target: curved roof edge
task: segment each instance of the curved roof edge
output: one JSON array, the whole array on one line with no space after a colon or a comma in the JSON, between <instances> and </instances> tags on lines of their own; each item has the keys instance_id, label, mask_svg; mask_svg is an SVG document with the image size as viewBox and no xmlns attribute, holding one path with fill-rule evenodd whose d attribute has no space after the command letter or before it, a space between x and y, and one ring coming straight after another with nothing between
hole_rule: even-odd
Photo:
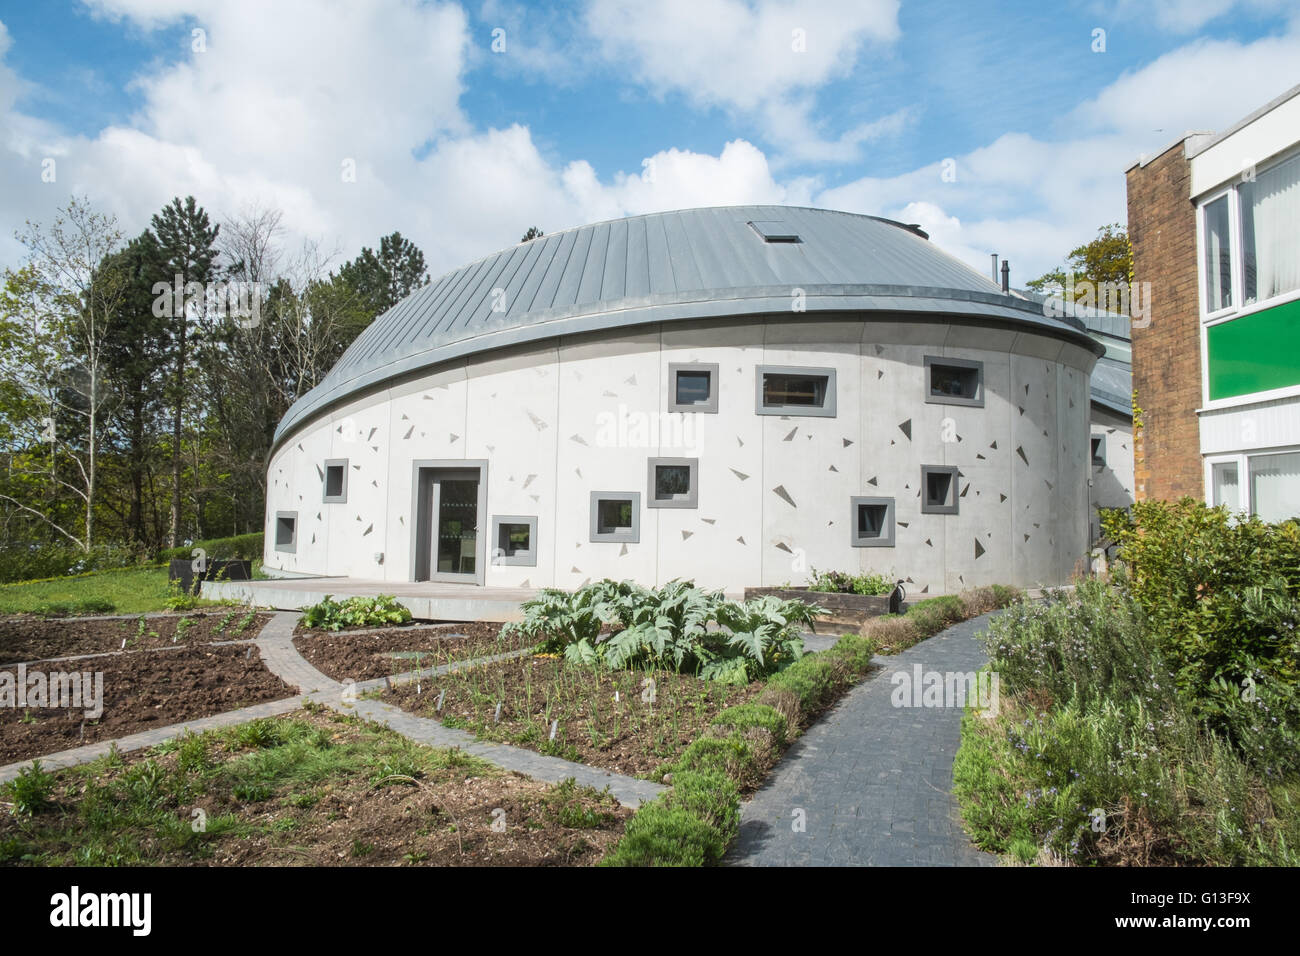
<instances>
[{"instance_id":1,"label":"curved roof edge","mask_svg":"<svg viewBox=\"0 0 1300 956\"><path fill-rule=\"evenodd\" d=\"M382 383L450 362L501 348L542 341L550 338L667 322L785 314L790 313L790 287L737 290L725 299L706 298L683 302L680 296L652 296L617 304L606 303L596 312L562 309L540 314L534 324L487 329L471 338L401 358L327 388L323 382L296 401L279 423L269 451L273 454L290 434L322 413ZM993 319L1024 327L1025 331L1059 337L1102 357L1105 348L1088 334L1079 320L1045 316L1040 306L1006 295L951 289L877 285L806 287L804 320L820 314L829 317L851 313L879 314L920 313L936 319Z\"/></svg>"}]
</instances>

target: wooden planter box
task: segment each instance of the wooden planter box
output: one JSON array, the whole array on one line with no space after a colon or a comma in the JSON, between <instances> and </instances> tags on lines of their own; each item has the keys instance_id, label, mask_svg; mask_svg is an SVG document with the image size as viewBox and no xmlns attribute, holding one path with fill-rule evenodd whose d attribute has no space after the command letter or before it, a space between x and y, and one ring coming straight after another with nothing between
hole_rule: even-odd
<instances>
[{"instance_id":1,"label":"wooden planter box","mask_svg":"<svg viewBox=\"0 0 1300 956\"><path fill-rule=\"evenodd\" d=\"M861 595L846 593L813 591L799 588L757 587L744 589L745 600L771 594L784 600L798 600L824 607L828 613L816 618L816 628L819 633L831 633L838 631L856 634L868 619L890 613L899 613L902 607L903 591L897 587L888 595Z\"/></svg>"},{"instance_id":2,"label":"wooden planter box","mask_svg":"<svg viewBox=\"0 0 1300 956\"><path fill-rule=\"evenodd\" d=\"M251 580L252 569L251 561L243 559L209 559L204 572L193 571L192 558L170 559L169 566L169 581L179 581L181 589L186 594L197 594L199 584L205 580L221 580L242 581Z\"/></svg>"}]
</instances>

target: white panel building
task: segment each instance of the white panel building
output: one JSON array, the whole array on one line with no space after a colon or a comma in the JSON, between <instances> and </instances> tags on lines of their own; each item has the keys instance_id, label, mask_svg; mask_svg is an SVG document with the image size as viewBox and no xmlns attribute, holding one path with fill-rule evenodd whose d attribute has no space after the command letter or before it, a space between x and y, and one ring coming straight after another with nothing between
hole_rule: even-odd
<instances>
[{"instance_id":1,"label":"white panel building","mask_svg":"<svg viewBox=\"0 0 1300 956\"><path fill-rule=\"evenodd\" d=\"M279 427L269 466L265 568L271 574L571 588L606 576L654 584L681 577L729 591L804 580L810 568L884 572L908 581L908 592L944 593L987 583L1066 584L1089 550L1090 375L1103 349L1076 319L1045 317L1040 305L1009 294L938 249L914 226L834 211L768 206L684 210L589 225L526 242L441 277L375 320L319 386L294 405Z\"/></svg>"}]
</instances>

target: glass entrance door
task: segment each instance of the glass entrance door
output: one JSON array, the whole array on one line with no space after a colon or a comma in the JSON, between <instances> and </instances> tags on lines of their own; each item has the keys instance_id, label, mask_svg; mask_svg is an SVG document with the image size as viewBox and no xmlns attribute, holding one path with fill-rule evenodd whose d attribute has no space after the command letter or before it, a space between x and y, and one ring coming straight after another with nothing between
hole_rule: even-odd
<instances>
[{"instance_id":1,"label":"glass entrance door","mask_svg":"<svg viewBox=\"0 0 1300 956\"><path fill-rule=\"evenodd\" d=\"M479 516L478 511L479 475L477 471L440 471L435 471L431 486L432 499L430 513L433 517L432 580L476 580L479 569Z\"/></svg>"}]
</instances>

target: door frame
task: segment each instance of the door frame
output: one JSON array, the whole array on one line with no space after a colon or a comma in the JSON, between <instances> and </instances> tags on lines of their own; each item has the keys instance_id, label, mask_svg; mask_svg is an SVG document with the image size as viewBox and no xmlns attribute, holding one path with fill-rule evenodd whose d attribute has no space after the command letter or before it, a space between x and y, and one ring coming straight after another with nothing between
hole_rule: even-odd
<instances>
[{"instance_id":1,"label":"door frame","mask_svg":"<svg viewBox=\"0 0 1300 956\"><path fill-rule=\"evenodd\" d=\"M410 512L413 518L410 534L410 581L438 581L431 559L434 516L431 507L431 488L435 473L439 471L478 471L477 527L476 536L476 566L474 575L455 575L456 582L484 585L486 572L487 516L487 493L488 461L484 459L428 459L412 461L412 504Z\"/></svg>"}]
</instances>

